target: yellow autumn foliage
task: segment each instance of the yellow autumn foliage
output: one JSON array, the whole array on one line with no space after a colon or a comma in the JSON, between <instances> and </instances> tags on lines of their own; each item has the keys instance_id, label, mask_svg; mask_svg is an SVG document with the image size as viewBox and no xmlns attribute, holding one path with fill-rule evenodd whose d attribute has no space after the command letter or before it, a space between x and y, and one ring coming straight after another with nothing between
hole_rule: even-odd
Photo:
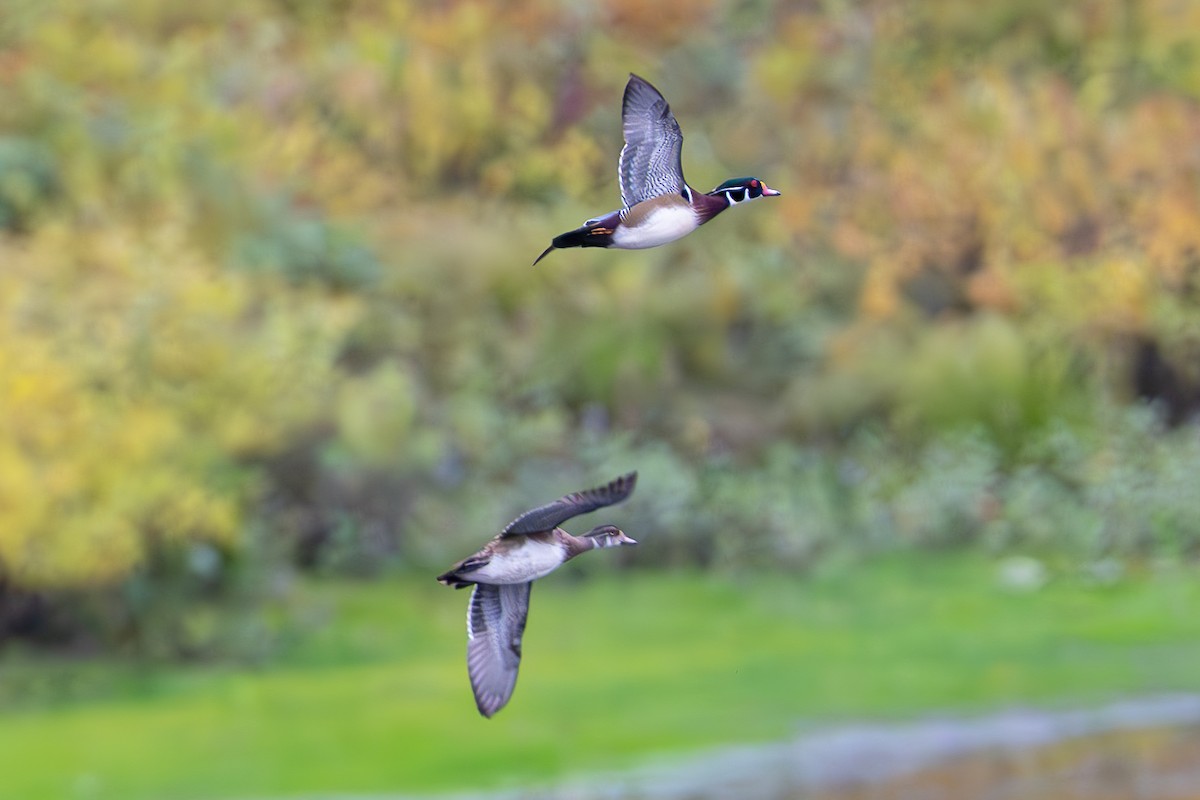
<instances>
[{"instance_id":1,"label":"yellow autumn foliage","mask_svg":"<svg viewBox=\"0 0 1200 800\"><path fill-rule=\"evenodd\" d=\"M247 486L227 477L244 459L279 446L288 433L319 410L329 377L339 314L324 302L319 309L300 297L284 297L248 278L224 274L161 229L148 234L127 226L67 230L51 224L25 239L0 243L0 342L0 564L19 585L48 587L98 584L123 577L140 564L149 542L206 541L223 548L236 548L244 521Z\"/></svg>"}]
</instances>

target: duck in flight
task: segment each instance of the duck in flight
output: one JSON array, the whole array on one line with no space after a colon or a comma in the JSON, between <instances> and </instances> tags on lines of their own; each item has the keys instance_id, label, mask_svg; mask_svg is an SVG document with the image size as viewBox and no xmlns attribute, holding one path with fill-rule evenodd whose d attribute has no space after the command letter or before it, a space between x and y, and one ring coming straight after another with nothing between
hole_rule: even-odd
<instances>
[{"instance_id":1,"label":"duck in flight","mask_svg":"<svg viewBox=\"0 0 1200 800\"><path fill-rule=\"evenodd\" d=\"M554 237L551 244L535 261L535 265L553 250L577 247L597 247L627 249L651 248L682 238L723 211L741 202L781 195L758 178L748 177L727 180L708 193L697 192L686 183L681 167L682 132L665 99L651 84L639 76L631 74L624 93L622 118L625 143L620 155L618 172L623 208L586 221L581 227Z\"/></svg>"},{"instance_id":2,"label":"duck in flight","mask_svg":"<svg viewBox=\"0 0 1200 800\"><path fill-rule=\"evenodd\" d=\"M458 589L474 585L468 609L467 622L468 639L467 654L468 673L479 713L489 718L506 705L513 693L521 657L521 642L526 623L532 581L549 574L570 559L588 550L638 544L614 525L599 525L578 538L559 527L567 519L626 500L636 485L637 472L631 472L601 487L569 494L553 502L521 514L479 551L459 562L436 579L443 584Z\"/></svg>"}]
</instances>

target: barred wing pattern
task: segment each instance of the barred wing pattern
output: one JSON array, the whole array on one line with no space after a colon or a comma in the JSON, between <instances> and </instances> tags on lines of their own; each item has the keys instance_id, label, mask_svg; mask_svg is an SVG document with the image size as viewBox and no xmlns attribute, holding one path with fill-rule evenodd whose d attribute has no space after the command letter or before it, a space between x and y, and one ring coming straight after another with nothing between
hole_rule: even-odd
<instances>
[{"instance_id":1,"label":"barred wing pattern","mask_svg":"<svg viewBox=\"0 0 1200 800\"><path fill-rule=\"evenodd\" d=\"M549 504L528 511L520 515L505 528L501 535L507 537L536 533L553 529L568 519L625 500L633 491L637 478L637 472L631 472L614 480L605 486L569 494Z\"/></svg>"},{"instance_id":2,"label":"barred wing pattern","mask_svg":"<svg viewBox=\"0 0 1200 800\"><path fill-rule=\"evenodd\" d=\"M682 192L685 185L681 165L682 133L665 99L651 84L632 73L625 90L623 104L623 129L625 144L620 154L618 174L623 204L627 208L652 197Z\"/></svg>"},{"instance_id":3,"label":"barred wing pattern","mask_svg":"<svg viewBox=\"0 0 1200 800\"><path fill-rule=\"evenodd\" d=\"M521 642L527 619L531 583L497 585L475 584L468 610L468 638L467 657L468 671L478 710L484 716L489 718L506 705L514 690L521 657Z\"/></svg>"}]
</instances>

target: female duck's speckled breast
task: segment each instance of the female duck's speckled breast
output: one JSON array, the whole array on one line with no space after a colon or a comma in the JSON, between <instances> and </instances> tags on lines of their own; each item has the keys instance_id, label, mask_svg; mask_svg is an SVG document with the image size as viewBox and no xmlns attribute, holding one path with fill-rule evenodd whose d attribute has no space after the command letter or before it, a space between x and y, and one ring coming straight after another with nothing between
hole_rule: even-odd
<instances>
[{"instance_id":1,"label":"female duck's speckled breast","mask_svg":"<svg viewBox=\"0 0 1200 800\"><path fill-rule=\"evenodd\" d=\"M553 571L565 561L567 553L563 545L555 538L544 540L528 537L518 540L520 545L511 549L505 549L493 555L488 564L466 576L472 581L495 584L511 584L528 582L543 577Z\"/></svg>"}]
</instances>

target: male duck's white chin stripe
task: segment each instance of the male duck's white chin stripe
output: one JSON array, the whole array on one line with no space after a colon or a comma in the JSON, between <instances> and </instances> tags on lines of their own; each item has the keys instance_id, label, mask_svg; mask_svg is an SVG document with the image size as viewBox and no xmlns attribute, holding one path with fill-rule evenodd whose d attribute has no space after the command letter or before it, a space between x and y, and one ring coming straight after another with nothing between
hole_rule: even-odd
<instances>
[{"instance_id":1,"label":"male duck's white chin stripe","mask_svg":"<svg viewBox=\"0 0 1200 800\"><path fill-rule=\"evenodd\" d=\"M697 215L691 207L686 205L679 205L656 209L633 229L621 225L614 231L612 247L623 249L643 249L655 247L677 240L696 230L699 226Z\"/></svg>"}]
</instances>

